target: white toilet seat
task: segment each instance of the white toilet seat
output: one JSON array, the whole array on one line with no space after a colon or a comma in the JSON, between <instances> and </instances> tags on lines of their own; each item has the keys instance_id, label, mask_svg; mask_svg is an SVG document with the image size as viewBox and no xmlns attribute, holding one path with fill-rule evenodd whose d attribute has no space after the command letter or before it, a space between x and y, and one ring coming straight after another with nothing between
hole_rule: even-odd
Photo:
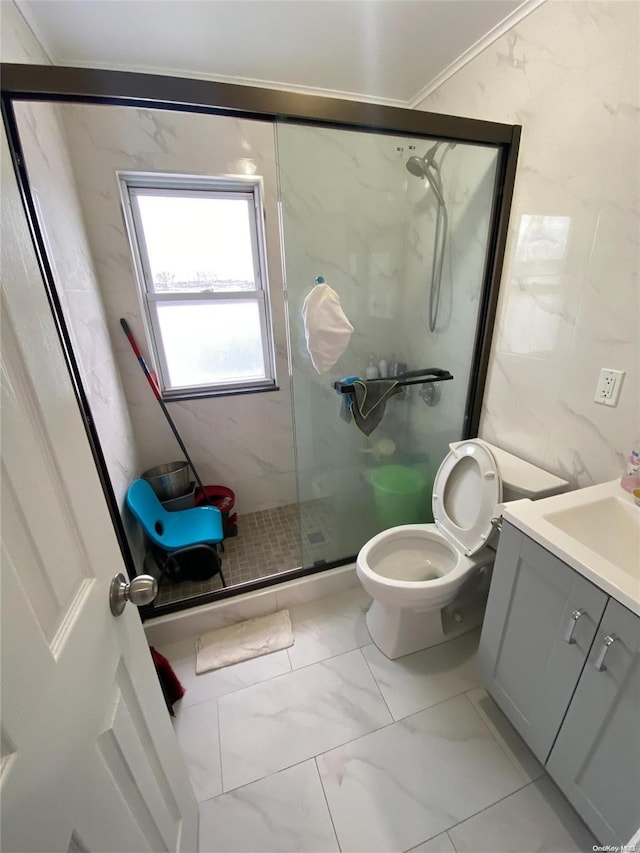
<instances>
[{"instance_id":1,"label":"white toilet seat","mask_svg":"<svg viewBox=\"0 0 640 853\"><path fill-rule=\"evenodd\" d=\"M470 557L486 544L492 532L491 520L498 504L502 503L502 483L497 462L488 447L472 439L460 443L445 457L435 477L432 500L433 517L439 530L458 550Z\"/></svg>"}]
</instances>

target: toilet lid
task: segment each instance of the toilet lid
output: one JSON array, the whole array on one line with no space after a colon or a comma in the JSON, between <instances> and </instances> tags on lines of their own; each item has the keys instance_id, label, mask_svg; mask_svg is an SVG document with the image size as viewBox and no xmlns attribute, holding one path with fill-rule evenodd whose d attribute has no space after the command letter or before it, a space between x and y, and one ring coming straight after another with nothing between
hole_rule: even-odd
<instances>
[{"instance_id":1,"label":"toilet lid","mask_svg":"<svg viewBox=\"0 0 640 853\"><path fill-rule=\"evenodd\" d=\"M502 484L496 459L487 447L473 440L462 442L446 456L435 477L432 502L432 506L435 523L444 536L468 556L474 554L485 545L492 531L491 520L496 512L496 507L502 500Z\"/></svg>"}]
</instances>

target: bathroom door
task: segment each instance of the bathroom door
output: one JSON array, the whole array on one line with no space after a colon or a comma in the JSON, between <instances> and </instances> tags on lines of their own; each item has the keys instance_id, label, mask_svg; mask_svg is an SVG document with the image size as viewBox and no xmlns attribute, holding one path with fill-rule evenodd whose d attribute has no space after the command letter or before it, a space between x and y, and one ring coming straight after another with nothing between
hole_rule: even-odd
<instances>
[{"instance_id":1,"label":"bathroom door","mask_svg":"<svg viewBox=\"0 0 640 853\"><path fill-rule=\"evenodd\" d=\"M137 611L130 603L118 620L109 613L108 592L112 575L125 571L37 265L10 162L7 144L3 137L2 158L3 195L2 200L3 269L2 310L2 708L0 784L2 849L14 851L190 851L197 850L198 808L155 673Z\"/></svg>"}]
</instances>

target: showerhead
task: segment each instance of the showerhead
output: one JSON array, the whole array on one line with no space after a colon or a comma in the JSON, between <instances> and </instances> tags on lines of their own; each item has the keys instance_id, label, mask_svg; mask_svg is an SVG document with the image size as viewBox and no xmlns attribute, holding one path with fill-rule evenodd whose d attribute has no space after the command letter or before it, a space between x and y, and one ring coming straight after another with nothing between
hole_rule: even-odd
<instances>
[{"instance_id":1,"label":"showerhead","mask_svg":"<svg viewBox=\"0 0 640 853\"><path fill-rule=\"evenodd\" d=\"M429 178L429 168L435 164L434 160L437 150L441 143L437 142L421 157L413 156L409 158L406 164L407 170L413 175L420 178Z\"/></svg>"},{"instance_id":2,"label":"showerhead","mask_svg":"<svg viewBox=\"0 0 640 853\"><path fill-rule=\"evenodd\" d=\"M411 156L406 163L407 170L413 175L422 179L423 178L427 177L427 168L425 158L415 156Z\"/></svg>"},{"instance_id":3,"label":"showerhead","mask_svg":"<svg viewBox=\"0 0 640 853\"><path fill-rule=\"evenodd\" d=\"M435 195L439 205L445 205L437 163L433 159L438 143L421 158L416 156L412 156L407 160L406 165L407 170L413 175L421 179L426 180L427 185L431 187Z\"/></svg>"},{"instance_id":4,"label":"showerhead","mask_svg":"<svg viewBox=\"0 0 640 853\"><path fill-rule=\"evenodd\" d=\"M440 141L434 144L422 157L414 156L410 157L406 163L406 167L409 172L416 177L430 179L430 168L438 170L438 165L435 160L435 156L439 148L443 143ZM449 148L454 148L457 143L449 143Z\"/></svg>"}]
</instances>

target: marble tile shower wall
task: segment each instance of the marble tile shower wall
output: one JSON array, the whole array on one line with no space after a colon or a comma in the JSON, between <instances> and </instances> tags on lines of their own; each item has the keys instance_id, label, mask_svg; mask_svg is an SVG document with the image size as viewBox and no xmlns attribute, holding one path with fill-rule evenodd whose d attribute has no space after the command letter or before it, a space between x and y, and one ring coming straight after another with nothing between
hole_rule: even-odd
<instances>
[{"instance_id":1,"label":"marble tile shower wall","mask_svg":"<svg viewBox=\"0 0 640 853\"><path fill-rule=\"evenodd\" d=\"M449 441L460 438L483 271L496 161L495 149L461 145L447 152L443 168L450 229L443 279L441 308L436 333L428 331L427 319L435 220L434 196L421 181L406 172L405 163L412 150L421 155L429 144L423 140L284 126L278 132L286 266L291 328L298 466L303 499L337 492L345 471L367 466L372 458L358 453L388 432L402 451L430 453L435 471ZM437 366L450 369L457 379L442 386L441 404L428 410L413 388L402 401L391 400L384 420L370 440L338 419L338 404L330 380L353 373L362 375L371 355L389 358L393 353L411 368ZM301 306L317 274L323 274L340 295L343 308L356 329L346 352L328 375L317 375L306 352Z\"/></svg>"},{"instance_id":2,"label":"marble tile shower wall","mask_svg":"<svg viewBox=\"0 0 640 853\"><path fill-rule=\"evenodd\" d=\"M413 176L409 178L407 188L407 210L408 236L403 293L403 338L408 343L411 364L446 368L454 375L454 380L441 385L441 402L428 409L417 397L417 389L410 390L415 401L411 409L411 432L416 446L431 450L430 473L434 475L440 460L448 450L448 443L461 437L480 297L486 260L487 236L491 213L497 158L496 149L460 144L453 148L438 152L448 216L448 230L440 293L440 304L435 330L431 333L428 322L437 205L433 192ZM418 153L422 154L427 146L424 142Z\"/></svg>"},{"instance_id":3,"label":"marble tile shower wall","mask_svg":"<svg viewBox=\"0 0 640 853\"><path fill-rule=\"evenodd\" d=\"M403 158L396 148L403 140L353 132L283 125L278 128L278 147L294 388L297 460L302 500L325 496L344 485L344 465L352 468L360 450L368 445L366 437L338 417L339 402L330 381L351 374L363 375L371 354L388 359L394 351L400 359L404 348L400 333L400 290L405 243ZM356 330L345 353L328 374L317 375L307 352L301 314L303 302L319 274L339 293L344 312Z\"/></svg>"},{"instance_id":4,"label":"marble tile shower wall","mask_svg":"<svg viewBox=\"0 0 640 853\"><path fill-rule=\"evenodd\" d=\"M248 395L171 403L170 411L204 482L226 484L235 490L240 514L296 501L290 396L278 226L277 193L273 129L268 123L220 117L116 107L64 105L61 109L89 237L104 298L111 338L122 377L140 454L141 470L182 456L119 327L119 317L126 317L139 341L145 341L129 246L121 215L116 170L156 171L207 175L244 173L244 165L251 160L264 180L268 260L279 391Z\"/></svg>"},{"instance_id":5,"label":"marble tile shower wall","mask_svg":"<svg viewBox=\"0 0 640 853\"><path fill-rule=\"evenodd\" d=\"M54 277L90 407L99 436L116 498L120 507L124 507L126 490L140 468L133 431L109 337L105 314L83 222L63 132L56 107L45 103L17 103L16 114L31 185ZM140 567L142 562L142 543L137 527L125 512L123 516L135 559Z\"/></svg>"},{"instance_id":6,"label":"marble tile shower wall","mask_svg":"<svg viewBox=\"0 0 640 853\"><path fill-rule=\"evenodd\" d=\"M639 336L638 239L640 121L640 56L637 49L640 6L633 2L551 2L540 6L423 101L419 108L523 125L523 133L494 344L480 435L581 486L618 477L631 444L640 435ZM618 368L627 371L618 408L607 408L591 403L600 367Z\"/></svg>"}]
</instances>

